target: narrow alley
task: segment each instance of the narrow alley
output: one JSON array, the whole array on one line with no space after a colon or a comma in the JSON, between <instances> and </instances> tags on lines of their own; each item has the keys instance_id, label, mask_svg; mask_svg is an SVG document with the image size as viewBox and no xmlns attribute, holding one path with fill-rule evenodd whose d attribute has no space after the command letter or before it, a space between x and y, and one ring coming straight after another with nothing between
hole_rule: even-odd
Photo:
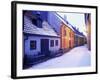
<instances>
[{"instance_id":1,"label":"narrow alley","mask_svg":"<svg viewBox=\"0 0 100 80\"><path fill-rule=\"evenodd\" d=\"M86 44L83 46L79 46L74 48L68 52L63 54L64 55L51 59L39 64L33 66L29 69L42 69L45 68L43 69L50 68L58 68L73 67L79 67L90 66L91 64L90 65L91 61L91 55L89 50L88 49Z\"/></svg>"}]
</instances>

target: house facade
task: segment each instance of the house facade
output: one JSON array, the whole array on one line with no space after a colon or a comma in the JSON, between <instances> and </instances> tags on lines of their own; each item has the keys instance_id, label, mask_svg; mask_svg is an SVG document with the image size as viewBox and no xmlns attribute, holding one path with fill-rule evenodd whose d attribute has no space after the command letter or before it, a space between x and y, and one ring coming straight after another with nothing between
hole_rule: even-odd
<instances>
[{"instance_id":1,"label":"house facade","mask_svg":"<svg viewBox=\"0 0 100 80\"><path fill-rule=\"evenodd\" d=\"M50 17L49 15L49 21L48 19L49 25L50 23L55 30L56 30L57 34L61 35L60 36L60 49L67 51L69 49L73 48L74 46L74 33L73 29L69 23L67 22L69 21L64 20L60 15L54 12L49 13Z\"/></svg>"},{"instance_id":2,"label":"house facade","mask_svg":"<svg viewBox=\"0 0 100 80\"><path fill-rule=\"evenodd\" d=\"M60 16L60 15L55 12L51 12L47 15L51 15L49 17L48 23L49 21L49 25L50 23L54 29L54 31L55 29L58 35L59 33L60 37L60 49L65 50L65 52L69 49L73 48L74 47L80 46L84 44L85 44L86 40L86 38L83 33L82 33L69 23L66 19L65 17L65 19Z\"/></svg>"},{"instance_id":3,"label":"house facade","mask_svg":"<svg viewBox=\"0 0 100 80\"><path fill-rule=\"evenodd\" d=\"M63 22L60 30L61 30L61 49L69 49L74 47L74 32L70 27L69 29L68 25L65 25Z\"/></svg>"},{"instance_id":4,"label":"house facade","mask_svg":"<svg viewBox=\"0 0 100 80\"><path fill-rule=\"evenodd\" d=\"M23 40L24 44L23 42L24 50L24 54L28 56L27 57L31 58L35 58L38 57L36 58L43 56L47 57L51 55L54 55L60 48L60 36L58 35L57 34L53 29L51 25L49 25L46 19L47 19L47 14L46 12L36 11L25 11L24 14L24 25L23 30L24 28L23 33L23 38L24 42ZM41 16L45 14L46 14L46 16Z\"/></svg>"},{"instance_id":5,"label":"house facade","mask_svg":"<svg viewBox=\"0 0 100 80\"><path fill-rule=\"evenodd\" d=\"M74 45L75 47L80 46L86 44L86 38L84 34L80 32L79 31L79 30L72 26L72 27L74 31Z\"/></svg>"},{"instance_id":6,"label":"house facade","mask_svg":"<svg viewBox=\"0 0 100 80\"><path fill-rule=\"evenodd\" d=\"M91 49L91 14L87 13L85 15L85 20L87 32L87 46L90 51Z\"/></svg>"}]
</instances>

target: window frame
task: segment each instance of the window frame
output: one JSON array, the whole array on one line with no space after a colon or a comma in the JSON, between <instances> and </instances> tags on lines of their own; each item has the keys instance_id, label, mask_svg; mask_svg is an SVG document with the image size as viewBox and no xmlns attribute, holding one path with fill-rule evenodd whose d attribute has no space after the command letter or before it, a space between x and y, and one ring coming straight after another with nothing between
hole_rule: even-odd
<instances>
[{"instance_id":1,"label":"window frame","mask_svg":"<svg viewBox=\"0 0 100 80\"><path fill-rule=\"evenodd\" d=\"M54 47L54 40L50 40L50 47Z\"/></svg>"},{"instance_id":2,"label":"window frame","mask_svg":"<svg viewBox=\"0 0 100 80\"><path fill-rule=\"evenodd\" d=\"M30 40L30 50L36 50L37 46L36 44L37 44L36 40ZM33 45L34 45L34 46L33 47Z\"/></svg>"}]
</instances>

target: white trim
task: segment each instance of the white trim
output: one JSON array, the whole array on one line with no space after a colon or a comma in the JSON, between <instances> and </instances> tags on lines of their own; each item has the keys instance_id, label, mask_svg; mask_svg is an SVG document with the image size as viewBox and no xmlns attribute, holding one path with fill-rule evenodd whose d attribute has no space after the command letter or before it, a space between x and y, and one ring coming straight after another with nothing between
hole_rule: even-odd
<instances>
[{"instance_id":1,"label":"white trim","mask_svg":"<svg viewBox=\"0 0 100 80\"><path fill-rule=\"evenodd\" d=\"M96 25L95 21L96 13L95 15L96 10L95 9L83 8L67 7L52 6L48 6L42 5L44 6L40 5L33 5L21 4L17 4L17 76L26 76L35 75L33 76L38 75L44 75L55 74L59 74L68 73L66 74L70 73L74 73L89 72L94 72L95 70L96 64L95 66L96 62L95 64L96 60L95 62L96 54L95 56L96 52L95 54L96 51L95 44L96 46L95 41L96 38L95 33L96 33L95 30L95 25ZM91 46L91 66L87 67L83 67L71 68L63 68L47 69L40 69L42 70L38 69L33 69L29 70L31 69L23 70L22 67L22 51L23 53L22 49L23 51L22 46L22 10L34 10L49 11L57 11L72 12L78 12L91 13L91 28L92 26L91 33L92 33L91 38L92 43Z\"/></svg>"}]
</instances>

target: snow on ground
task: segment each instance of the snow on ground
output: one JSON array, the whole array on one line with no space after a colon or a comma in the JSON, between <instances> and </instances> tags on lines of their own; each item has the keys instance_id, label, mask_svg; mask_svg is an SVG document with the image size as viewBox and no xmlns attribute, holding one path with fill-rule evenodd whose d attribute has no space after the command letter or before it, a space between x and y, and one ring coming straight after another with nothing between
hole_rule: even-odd
<instances>
[{"instance_id":1,"label":"snow on ground","mask_svg":"<svg viewBox=\"0 0 100 80\"><path fill-rule=\"evenodd\" d=\"M29 69L42 69L45 68L43 69L50 68L58 68L73 67L77 67L90 66L91 64L91 59L90 50L89 52L86 46L86 45L82 46L81 46L74 48L68 52L66 54L65 52L63 56L62 54L62 56L51 59L39 64L33 66Z\"/></svg>"}]
</instances>

